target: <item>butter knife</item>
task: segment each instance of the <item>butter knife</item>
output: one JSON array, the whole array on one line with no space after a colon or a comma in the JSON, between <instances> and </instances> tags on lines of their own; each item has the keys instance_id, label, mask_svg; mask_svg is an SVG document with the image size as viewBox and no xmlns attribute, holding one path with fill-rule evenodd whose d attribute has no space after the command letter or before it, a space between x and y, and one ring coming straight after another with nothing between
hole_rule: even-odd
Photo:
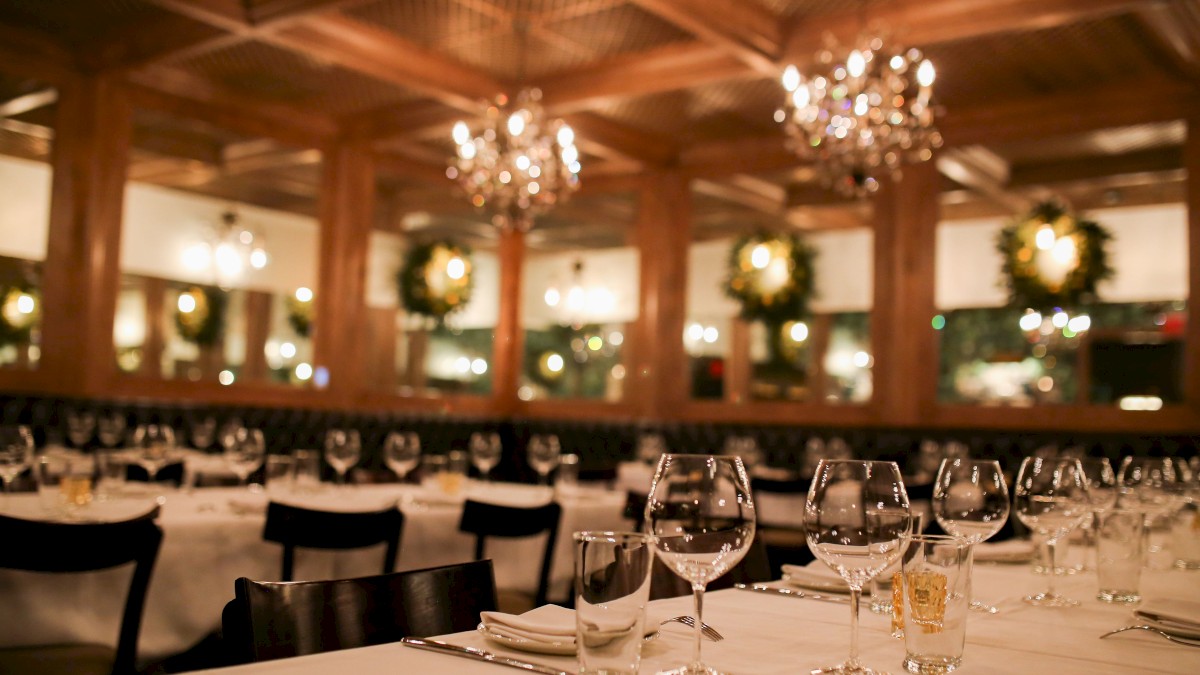
<instances>
[{"instance_id":1,"label":"butter knife","mask_svg":"<svg viewBox=\"0 0 1200 675\"><path fill-rule=\"evenodd\" d=\"M401 639L401 643L410 647L507 666L545 675L576 675L575 673L543 665L498 655L481 649L460 646L433 640L406 637Z\"/></svg>"},{"instance_id":2,"label":"butter knife","mask_svg":"<svg viewBox=\"0 0 1200 675\"><path fill-rule=\"evenodd\" d=\"M736 589L787 596L828 602L840 604L849 604L849 598L841 596L834 596L824 595L797 590L768 586L764 584L753 584L749 585L740 583L735 585Z\"/></svg>"}]
</instances>

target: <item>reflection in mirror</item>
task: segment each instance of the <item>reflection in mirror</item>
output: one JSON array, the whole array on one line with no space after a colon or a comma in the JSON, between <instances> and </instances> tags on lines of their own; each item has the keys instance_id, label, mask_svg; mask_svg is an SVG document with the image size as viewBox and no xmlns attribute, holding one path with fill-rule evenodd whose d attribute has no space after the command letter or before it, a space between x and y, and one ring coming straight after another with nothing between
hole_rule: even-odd
<instances>
[{"instance_id":1,"label":"reflection in mirror","mask_svg":"<svg viewBox=\"0 0 1200 675\"><path fill-rule=\"evenodd\" d=\"M0 369L36 369L40 359L42 315L42 265L46 257L52 169L50 165L58 91L38 81L0 73Z\"/></svg>"},{"instance_id":2,"label":"reflection in mirror","mask_svg":"<svg viewBox=\"0 0 1200 675\"><path fill-rule=\"evenodd\" d=\"M188 381L263 382L305 386L313 374L311 337L316 323L312 304L317 278L318 225L315 217L320 165L320 151L287 147L268 139L250 138L200 122L138 109L133 118L134 129L122 224L121 268L124 275L114 326L116 357L121 371Z\"/></svg>"},{"instance_id":3,"label":"reflection in mirror","mask_svg":"<svg viewBox=\"0 0 1200 675\"><path fill-rule=\"evenodd\" d=\"M936 298L939 313L932 321L942 340L938 399L944 402L1021 406L1048 404L1103 404L1133 410L1155 410L1183 400L1184 344L1188 282L1186 175L1180 160L1185 128L1180 121L1106 130L1005 147L1001 159L1010 167L1009 210L981 199L959 198L943 208L943 221L938 228ZM997 247L1001 228L1026 219L1027 208L1049 197L1068 208L1077 221L1092 220L1112 236L1103 244L1112 273L1097 284L1095 296L1039 308L1011 302L1005 281L1005 253ZM1063 232L1059 225L1038 227L1035 240L1015 250L1036 264L1036 278L1050 284L1097 267L1078 251L1086 250L1086 237ZM1128 155L1117 161L1094 161L1103 148L1119 148Z\"/></svg>"},{"instance_id":4,"label":"reflection in mirror","mask_svg":"<svg viewBox=\"0 0 1200 675\"><path fill-rule=\"evenodd\" d=\"M454 394L485 395L492 391L494 333L499 314L500 272L497 251L499 232L451 191L439 190L387 173L386 166L377 179L376 219L369 246L367 289L367 328L364 336L367 384L376 391L422 396Z\"/></svg>"}]
</instances>

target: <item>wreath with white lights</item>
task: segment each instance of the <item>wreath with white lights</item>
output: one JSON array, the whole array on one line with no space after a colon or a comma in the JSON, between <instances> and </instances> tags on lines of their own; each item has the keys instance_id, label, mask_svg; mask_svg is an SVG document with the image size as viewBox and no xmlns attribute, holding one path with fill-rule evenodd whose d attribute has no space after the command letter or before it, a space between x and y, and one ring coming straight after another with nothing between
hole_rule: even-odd
<instances>
[{"instance_id":1,"label":"wreath with white lights","mask_svg":"<svg viewBox=\"0 0 1200 675\"><path fill-rule=\"evenodd\" d=\"M440 321L447 315L462 308L470 300L473 286L472 269L469 249L450 240L443 240L413 247L407 254L403 265L397 276L398 288L401 301L409 312L430 316Z\"/></svg>"},{"instance_id":2,"label":"wreath with white lights","mask_svg":"<svg viewBox=\"0 0 1200 675\"><path fill-rule=\"evenodd\" d=\"M22 283L0 287L0 346L21 344L30 342L33 328L38 322L41 311L41 295L30 285ZM22 311L21 302L22 296L28 296L32 301L32 308L28 311Z\"/></svg>"},{"instance_id":3,"label":"wreath with white lights","mask_svg":"<svg viewBox=\"0 0 1200 675\"><path fill-rule=\"evenodd\" d=\"M800 319L808 313L808 302L813 297L815 251L796 234L770 234L762 232L739 238L730 249L727 265L727 275L723 285L725 294L741 304L740 316L747 321L760 320L770 325L781 326L786 322Z\"/></svg>"},{"instance_id":4,"label":"wreath with white lights","mask_svg":"<svg viewBox=\"0 0 1200 675\"><path fill-rule=\"evenodd\" d=\"M286 298L287 321L298 336L305 338L309 337L311 332L314 313L314 301L311 297L308 301L298 299L293 293Z\"/></svg>"},{"instance_id":5,"label":"wreath with white lights","mask_svg":"<svg viewBox=\"0 0 1200 675\"><path fill-rule=\"evenodd\" d=\"M1109 263L1105 245L1112 237L1111 233L1096 222L1075 216L1060 205L1052 202L1043 202L1004 228L998 236L997 248L1003 257L1002 273L1009 292L1010 306L1041 311L1076 306L1094 301L1098 282L1113 276L1114 272ZM1047 279L1041 267L1048 255L1055 264L1069 268L1061 280Z\"/></svg>"},{"instance_id":6,"label":"wreath with white lights","mask_svg":"<svg viewBox=\"0 0 1200 675\"><path fill-rule=\"evenodd\" d=\"M184 339L201 346L210 346L216 344L223 332L224 316L227 299L226 293L216 288L204 286L192 286L180 294L190 296L195 303L191 312L184 312L177 305L175 315L175 322L178 333Z\"/></svg>"}]
</instances>

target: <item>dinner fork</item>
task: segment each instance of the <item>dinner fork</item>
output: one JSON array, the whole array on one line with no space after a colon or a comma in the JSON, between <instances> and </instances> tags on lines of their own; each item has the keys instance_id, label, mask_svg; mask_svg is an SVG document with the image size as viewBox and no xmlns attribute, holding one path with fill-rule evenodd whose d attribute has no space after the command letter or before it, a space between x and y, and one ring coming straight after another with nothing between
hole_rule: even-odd
<instances>
[{"instance_id":1,"label":"dinner fork","mask_svg":"<svg viewBox=\"0 0 1200 675\"><path fill-rule=\"evenodd\" d=\"M707 623L701 622L701 634L713 641L721 641L725 637ZM695 627L695 618L689 615L683 615L670 618L664 621L659 625L664 625L671 622L677 622L691 627Z\"/></svg>"},{"instance_id":2,"label":"dinner fork","mask_svg":"<svg viewBox=\"0 0 1200 675\"><path fill-rule=\"evenodd\" d=\"M1200 641L1196 641L1175 636L1148 625L1130 625L1111 631L1100 636L1100 639L1119 633L1135 629L1148 631L1159 635L1169 641L1188 646L1196 647L1200 647Z\"/></svg>"}]
</instances>

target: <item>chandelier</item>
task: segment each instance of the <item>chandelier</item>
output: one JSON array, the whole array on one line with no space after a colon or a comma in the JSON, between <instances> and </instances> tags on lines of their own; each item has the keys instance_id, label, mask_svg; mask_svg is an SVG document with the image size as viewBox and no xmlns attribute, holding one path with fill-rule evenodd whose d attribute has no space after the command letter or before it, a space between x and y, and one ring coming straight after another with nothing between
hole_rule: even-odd
<instances>
[{"instance_id":1,"label":"chandelier","mask_svg":"<svg viewBox=\"0 0 1200 675\"><path fill-rule=\"evenodd\" d=\"M228 210L222 214L220 222L209 231L205 240L194 243L184 251L183 260L185 267L198 272L211 270L215 283L222 288L229 288L237 284L243 277L248 269L259 270L265 268L270 259L265 249L263 236L241 225L236 211Z\"/></svg>"},{"instance_id":2,"label":"chandelier","mask_svg":"<svg viewBox=\"0 0 1200 675\"><path fill-rule=\"evenodd\" d=\"M562 324L578 328L585 323L587 319L606 315L612 312L616 299L613 293L604 284L588 285L583 282L583 261L577 259L572 266L572 275L570 283L566 290L561 290L558 284L550 286L545 292L543 298L546 305L560 314Z\"/></svg>"},{"instance_id":3,"label":"chandelier","mask_svg":"<svg viewBox=\"0 0 1200 675\"><path fill-rule=\"evenodd\" d=\"M869 35L860 37L855 47L836 60L832 48L817 53L815 71L806 77L793 64L786 67L781 81L787 93L784 108L776 113L776 120L782 122L789 139L789 147L803 158L817 161L823 168L823 182L842 194L859 198L876 191L884 174L898 179L902 162L916 163L932 158L932 149L942 146L942 139L934 124L934 112L929 103L936 70L918 49L885 49L882 37Z\"/></svg>"},{"instance_id":4,"label":"chandelier","mask_svg":"<svg viewBox=\"0 0 1200 675\"><path fill-rule=\"evenodd\" d=\"M522 89L513 101L501 94L486 112L487 126L477 135L473 135L465 121L454 124L452 134L457 150L446 175L459 184L476 208L489 210L495 225L501 228L529 229L535 217L568 198L579 186L580 159L572 128L558 119L547 119L540 103L540 89Z\"/></svg>"}]
</instances>

